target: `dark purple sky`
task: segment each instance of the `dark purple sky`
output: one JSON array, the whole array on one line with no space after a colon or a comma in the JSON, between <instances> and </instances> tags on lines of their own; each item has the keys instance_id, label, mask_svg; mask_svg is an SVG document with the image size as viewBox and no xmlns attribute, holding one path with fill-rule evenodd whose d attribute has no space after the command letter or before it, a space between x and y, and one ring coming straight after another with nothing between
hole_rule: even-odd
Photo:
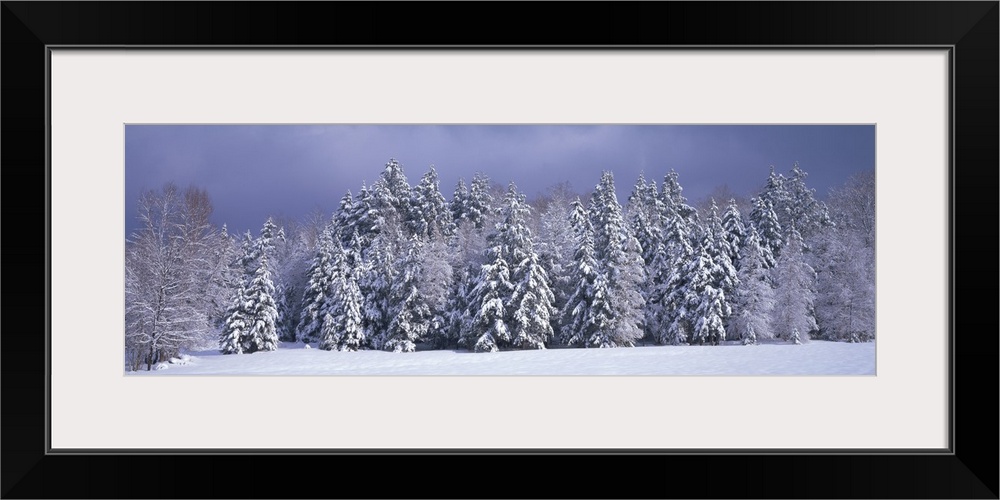
<instances>
[{"instance_id":1,"label":"dark purple sky","mask_svg":"<svg viewBox=\"0 0 1000 500\"><path fill-rule=\"evenodd\" d=\"M459 176L469 181L477 170L504 185L513 180L529 198L564 180L578 192L587 192L599 181L601 170L613 170L620 201L624 202L640 171L659 183L670 168L675 169L688 200L694 204L723 184L738 195L750 196L762 186L773 163L777 172L787 174L796 160L809 175L807 182L821 198L856 172L875 168L875 127L871 125L634 125L150 125L127 125L125 132L125 208L127 233L136 229L136 202L142 189L157 189L170 180L182 188L193 184L207 191L214 205L214 223L227 223L231 234L251 229L255 234L269 214L301 220L316 207L331 215L347 188L356 194L363 180L371 185L391 156L402 164L409 182L414 185L432 163L440 175L442 192L449 200Z\"/></svg>"}]
</instances>

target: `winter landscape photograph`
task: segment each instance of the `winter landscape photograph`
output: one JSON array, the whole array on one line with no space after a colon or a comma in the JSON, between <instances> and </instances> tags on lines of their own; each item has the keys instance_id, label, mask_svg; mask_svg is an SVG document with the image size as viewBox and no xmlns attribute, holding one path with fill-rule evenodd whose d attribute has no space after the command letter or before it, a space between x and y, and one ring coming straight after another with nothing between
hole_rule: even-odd
<instances>
[{"instance_id":1,"label":"winter landscape photograph","mask_svg":"<svg viewBox=\"0 0 1000 500\"><path fill-rule=\"evenodd\" d=\"M833 376L876 375L876 126L872 125L152 125L125 125L125 252L123 368L126 375L473 376Z\"/></svg>"}]
</instances>

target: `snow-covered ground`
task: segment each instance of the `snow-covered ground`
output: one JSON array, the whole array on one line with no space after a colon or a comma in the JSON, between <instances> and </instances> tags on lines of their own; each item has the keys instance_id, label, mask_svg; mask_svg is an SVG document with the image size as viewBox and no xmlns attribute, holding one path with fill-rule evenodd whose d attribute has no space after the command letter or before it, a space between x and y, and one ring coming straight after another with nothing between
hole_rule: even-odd
<instances>
[{"instance_id":1,"label":"snow-covered ground","mask_svg":"<svg viewBox=\"0 0 1000 500\"><path fill-rule=\"evenodd\" d=\"M463 351L426 351L410 353L395 353L378 351L332 352L286 343L276 351L237 355L222 355L215 351L195 352L161 365L161 369L126 373L148 375L509 375L858 375L875 375L875 344L812 341L799 345L784 344L701 346L656 346L610 349L556 349L491 353L474 353Z\"/></svg>"}]
</instances>

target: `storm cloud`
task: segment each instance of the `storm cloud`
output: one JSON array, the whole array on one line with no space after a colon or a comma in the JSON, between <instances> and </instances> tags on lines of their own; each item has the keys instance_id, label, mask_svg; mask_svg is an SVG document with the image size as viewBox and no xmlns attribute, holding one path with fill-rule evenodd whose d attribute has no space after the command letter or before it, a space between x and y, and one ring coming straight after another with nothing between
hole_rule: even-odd
<instances>
[{"instance_id":1,"label":"storm cloud","mask_svg":"<svg viewBox=\"0 0 1000 500\"><path fill-rule=\"evenodd\" d=\"M127 125L125 131L125 186L126 232L136 230L136 203L141 192L172 182L183 188L192 184L207 191L214 205L213 222L229 224L230 232L257 231L268 215L302 220L315 208L331 215L346 190L356 193L363 182L373 183L390 157L400 161L411 185L433 164L440 176L442 193L449 199L460 176L469 181L474 173L481 170L497 183L515 182L529 198L567 180L575 191L585 194L598 182L602 170L614 171L619 198L624 202L641 170L658 183L671 168L677 171L687 199L698 202L723 186L736 195L751 196L763 185L772 164L778 173L787 173L796 161L810 175L806 183L821 197L855 173L875 168L875 125Z\"/></svg>"}]
</instances>

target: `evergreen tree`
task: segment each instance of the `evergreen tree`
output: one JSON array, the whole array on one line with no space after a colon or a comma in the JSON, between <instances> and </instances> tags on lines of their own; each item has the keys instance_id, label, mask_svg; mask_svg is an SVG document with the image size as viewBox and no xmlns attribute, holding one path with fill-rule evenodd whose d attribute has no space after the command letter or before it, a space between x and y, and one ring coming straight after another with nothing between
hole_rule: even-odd
<instances>
[{"instance_id":1,"label":"evergreen tree","mask_svg":"<svg viewBox=\"0 0 1000 500\"><path fill-rule=\"evenodd\" d=\"M790 335L789 341L796 345L800 345L802 343L800 337L797 327L792 332L791 337Z\"/></svg>"},{"instance_id":2,"label":"evergreen tree","mask_svg":"<svg viewBox=\"0 0 1000 500\"><path fill-rule=\"evenodd\" d=\"M363 183L358 195L354 199L350 206L350 211L342 217L343 223L336 226L342 243L346 245L350 243L347 239L353 237L353 232L357 232L361 240L361 248L366 248L375 237L381 226L380 210L376 207L376 200L372 191Z\"/></svg>"},{"instance_id":3,"label":"evergreen tree","mask_svg":"<svg viewBox=\"0 0 1000 500\"><path fill-rule=\"evenodd\" d=\"M413 208L411 200L411 188L404 174L402 165L392 157L386 164L380 178L373 187L375 200L380 215L387 224L397 223L406 226L419 217Z\"/></svg>"},{"instance_id":4,"label":"evergreen tree","mask_svg":"<svg viewBox=\"0 0 1000 500\"><path fill-rule=\"evenodd\" d=\"M510 183L502 202L501 218L490 238L492 246L489 255L493 262L484 266L473 304L478 310L473 327L476 337L476 350L487 351L511 347L530 348L544 348L546 342L552 335L550 319L554 311L552 304L553 297L549 287L547 274L540 264L527 223L530 210L523 195L518 192L514 184Z\"/></svg>"},{"instance_id":5,"label":"evergreen tree","mask_svg":"<svg viewBox=\"0 0 1000 500\"><path fill-rule=\"evenodd\" d=\"M767 339L775 337L771 328L771 318L775 306L774 295L763 260L760 242L755 230L751 227L741 252L741 267L739 273L739 282L734 299L734 313L729 324L728 332L732 338L741 340L744 345L756 345L759 339Z\"/></svg>"},{"instance_id":6,"label":"evergreen tree","mask_svg":"<svg viewBox=\"0 0 1000 500\"><path fill-rule=\"evenodd\" d=\"M555 299L548 285L548 277L536 253L529 251L528 256L513 271L514 280L517 284L513 294L513 302L512 306L516 308L513 315L513 346L523 348L544 349L545 345L554 335L551 320L557 310L552 306Z\"/></svg>"},{"instance_id":7,"label":"evergreen tree","mask_svg":"<svg viewBox=\"0 0 1000 500\"><path fill-rule=\"evenodd\" d=\"M339 243L335 243L331 257L332 263L332 273L329 289L328 306L324 309L319 348L326 350L355 351L363 348L365 344L365 336L361 311L363 301L355 273L349 262L348 252L343 249Z\"/></svg>"},{"instance_id":8,"label":"evergreen tree","mask_svg":"<svg viewBox=\"0 0 1000 500\"><path fill-rule=\"evenodd\" d=\"M224 354L242 354L244 350L244 339L248 336L251 320L249 313L245 287L241 282L237 288L231 304L226 314L223 328L219 338L220 352Z\"/></svg>"},{"instance_id":9,"label":"evergreen tree","mask_svg":"<svg viewBox=\"0 0 1000 500\"><path fill-rule=\"evenodd\" d=\"M414 352L417 342L425 336L432 313L418 287L422 273L421 251L422 245L419 239L412 237L406 252L397 259L395 266L399 270L399 274L392 284L388 305L391 317L383 346L384 350L396 352Z\"/></svg>"},{"instance_id":10,"label":"evergreen tree","mask_svg":"<svg viewBox=\"0 0 1000 500\"><path fill-rule=\"evenodd\" d=\"M438 336L433 337L433 346L438 349L447 348L457 344L464 333L470 330L472 322L472 317L469 311L470 298L474 284L473 280L474 276L466 266L459 266L453 270L451 285L449 289L448 300L444 317L445 326Z\"/></svg>"},{"instance_id":11,"label":"evergreen tree","mask_svg":"<svg viewBox=\"0 0 1000 500\"><path fill-rule=\"evenodd\" d=\"M814 286L816 274L812 267L806 262L802 251L804 247L801 236L792 224L789 238L782 253L774 269L776 288L775 292L776 306L774 310L773 327L777 335L782 339L791 340L792 331L797 331L801 335L806 336L817 330L817 324L814 315L814 303L815 299Z\"/></svg>"},{"instance_id":12,"label":"evergreen tree","mask_svg":"<svg viewBox=\"0 0 1000 500\"><path fill-rule=\"evenodd\" d=\"M490 218L494 214L493 199L490 190L489 178L484 173L476 173L472 181L470 194L466 204L466 208L467 220L471 222L476 229L480 229L484 228Z\"/></svg>"},{"instance_id":13,"label":"evergreen tree","mask_svg":"<svg viewBox=\"0 0 1000 500\"><path fill-rule=\"evenodd\" d=\"M270 264L273 268L273 265L278 243L284 243L286 239L285 236L284 228L277 226L270 216L261 228L260 235L256 242L257 250L253 257L260 260L265 254ZM268 269L273 273L274 269Z\"/></svg>"},{"instance_id":14,"label":"evergreen tree","mask_svg":"<svg viewBox=\"0 0 1000 500\"><path fill-rule=\"evenodd\" d=\"M692 325L688 319L691 312L684 298L684 290L691 278L687 275L689 263L694 256L692 240L697 227L695 223L690 222L690 218L680 215L683 211L668 210L665 214L665 224L662 231L661 242L650 271L649 298L651 305L647 310L647 320L650 324L649 329L654 341L659 344L679 345L688 341Z\"/></svg>"},{"instance_id":15,"label":"evergreen tree","mask_svg":"<svg viewBox=\"0 0 1000 500\"><path fill-rule=\"evenodd\" d=\"M312 263L308 272L308 280L302 300L304 305L301 314L296 334L297 341L308 343L318 341L324 319L323 313L329 305L329 291L334 275L334 267L333 255L334 243L331 228L327 227L321 235L319 245Z\"/></svg>"},{"instance_id":16,"label":"evergreen tree","mask_svg":"<svg viewBox=\"0 0 1000 500\"><path fill-rule=\"evenodd\" d=\"M533 252L533 244L530 230L527 225L527 218L531 212L526 202L524 195L518 192L515 184L511 182L502 201L501 218L496 227L496 233L492 236L499 242L502 254L512 272Z\"/></svg>"},{"instance_id":17,"label":"evergreen tree","mask_svg":"<svg viewBox=\"0 0 1000 500\"><path fill-rule=\"evenodd\" d=\"M655 183L647 183L641 171L637 182L629 198L628 213L630 228L640 248L644 267L647 271L647 279L641 283L641 295L647 299L644 308L644 337L653 337L653 319L655 315L655 305L650 301L655 272L652 266L657 256L657 251L662 247L660 239L662 235L661 223L663 212Z\"/></svg>"},{"instance_id":18,"label":"evergreen tree","mask_svg":"<svg viewBox=\"0 0 1000 500\"><path fill-rule=\"evenodd\" d=\"M643 174L641 172L629 200L628 215L631 228L642 249L642 255L645 265L651 265L655 257L655 252L660 243L661 229L659 224L662 214L662 209L658 200L655 183L647 183Z\"/></svg>"},{"instance_id":19,"label":"evergreen tree","mask_svg":"<svg viewBox=\"0 0 1000 500\"><path fill-rule=\"evenodd\" d=\"M275 300L278 313L276 321L276 329L279 340L293 342L296 340L296 332L297 322L295 317L297 312L301 314L301 311L296 311L296 305L288 286L285 281L288 277L276 272L276 276L281 280L275 280Z\"/></svg>"},{"instance_id":20,"label":"evergreen tree","mask_svg":"<svg viewBox=\"0 0 1000 500\"><path fill-rule=\"evenodd\" d=\"M411 202L413 217L409 222L410 232L426 239L442 239L451 237L455 230L448 204L440 191L440 184L437 173L432 164L422 178L418 185L414 188Z\"/></svg>"},{"instance_id":21,"label":"evergreen tree","mask_svg":"<svg viewBox=\"0 0 1000 500\"><path fill-rule=\"evenodd\" d=\"M728 246L730 260L737 271L740 269L740 257L741 251L747 237L747 230L735 199L730 199L726 210L722 217L722 225L724 229Z\"/></svg>"},{"instance_id":22,"label":"evergreen tree","mask_svg":"<svg viewBox=\"0 0 1000 500\"><path fill-rule=\"evenodd\" d=\"M649 269L647 302L645 322L648 332L652 340L658 344L680 344L686 340L686 336L680 339L674 338L670 335L670 328L673 322L673 317L676 313L670 306L668 299L672 296L670 286L675 273L675 263L666 250L665 244L661 242L656 249L654 260Z\"/></svg>"},{"instance_id":23,"label":"evergreen tree","mask_svg":"<svg viewBox=\"0 0 1000 500\"><path fill-rule=\"evenodd\" d=\"M779 214L779 221L787 230L793 223L803 238L807 242L825 228L833 226L833 222L829 214L827 206L815 198L815 190L807 187L805 181L808 175L796 162L793 167L788 178L783 182L784 200L786 206L777 213L786 215L787 219L783 221ZM790 235L785 233L785 237Z\"/></svg>"},{"instance_id":24,"label":"evergreen tree","mask_svg":"<svg viewBox=\"0 0 1000 500\"><path fill-rule=\"evenodd\" d=\"M595 332L595 326L591 318L591 309L594 302L594 288L599 272L598 265L594 251L593 230L591 221L578 198L572 203L571 223L578 240L570 274L573 288L562 311L561 341L567 345L587 345L587 341Z\"/></svg>"},{"instance_id":25,"label":"evergreen tree","mask_svg":"<svg viewBox=\"0 0 1000 500\"><path fill-rule=\"evenodd\" d=\"M398 272L395 266L397 254L394 242L402 241L402 232L398 228L391 232L380 228L362 256L363 262L363 273L359 281L364 301L362 312L365 337L369 344L368 347L378 350L383 349L387 335L392 312L390 299L393 285L396 279Z\"/></svg>"},{"instance_id":26,"label":"evergreen tree","mask_svg":"<svg viewBox=\"0 0 1000 500\"><path fill-rule=\"evenodd\" d=\"M764 264L767 269L773 268L776 260L779 256L784 242L782 230L770 201L759 197L751 199L753 208L750 214L751 225L758 235Z\"/></svg>"},{"instance_id":27,"label":"evergreen tree","mask_svg":"<svg viewBox=\"0 0 1000 500\"><path fill-rule=\"evenodd\" d=\"M453 223L457 226L460 226L469 219L468 205L470 196L468 188L463 177L459 179L453 192L452 200L449 203L449 209L451 213Z\"/></svg>"},{"instance_id":28,"label":"evergreen tree","mask_svg":"<svg viewBox=\"0 0 1000 500\"><path fill-rule=\"evenodd\" d=\"M588 314L588 319L592 327L592 333L585 341L587 347L611 348L629 345L620 341L615 331L616 325L616 315L613 304L612 287L609 281L609 275L605 272L601 272L596 275L592 290L592 300Z\"/></svg>"},{"instance_id":29,"label":"evergreen tree","mask_svg":"<svg viewBox=\"0 0 1000 500\"><path fill-rule=\"evenodd\" d=\"M772 211L774 212L778 227L786 228L791 219L789 212L787 210L789 206L789 198L785 184L786 179L783 175L775 173L774 165L771 165L768 178L761 192L757 197L763 202L770 205ZM760 227L758 227L758 232L764 244L768 241ZM784 239L784 233L782 233L782 242ZM777 252L774 257L778 257Z\"/></svg>"},{"instance_id":30,"label":"evergreen tree","mask_svg":"<svg viewBox=\"0 0 1000 500\"><path fill-rule=\"evenodd\" d=\"M268 263L268 256L265 251L260 257L259 264L255 273L247 288L246 300L249 326L243 344L243 352L252 353L259 351L272 351L277 349L278 339L276 324L278 317L277 306L274 297L275 291Z\"/></svg>"},{"instance_id":31,"label":"evergreen tree","mask_svg":"<svg viewBox=\"0 0 1000 500\"><path fill-rule=\"evenodd\" d=\"M337 236L337 241L343 244L349 243L344 239L351 237L357 228L356 211L355 204L352 193L349 189L340 200L338 209L333 216L330 226L331 234Z\"/></svg>"},{"instance_id":32,"label":"evergreen tree","mask_svg":"<svg viewBox=\"0 0 1000 500\"><path fill-rule=\"evenodd\" d=\"M713 345L719 345L726 335L724 321L729 316L728 305L725 300L725 296L719 288L709 285L705 289L694 313L695 323L693 327L693 339L701 343L703 339Z\"/></svg>"},{"instance_id":33,"label":"evergreen tree","mask_svg":"<svg viewBox=\"0 0 1000 500\"><path fill-rule=\"evenodd\" d=\"M681 217L690 225L697 224L698 220L697 210L687 204L687 200L682 194L683 190L679 182L679 175L673 169L665 175L660 192L660 197L664 220L671 218L673 213Z\"/></svg>"},{"instance_id":34,"label":"evergreen tree","mask_svg":"<svg viewBox=\"0 0 1000 500\"><path fill-rule=\"evenodd\" d=\"M711 271L712 275L712 288L719 293L715 300L719 301L719 313L725 323L731 314L731 307L733 295L738 284L737 272L731 261L732 249L729 242L729 237L722 220L718 215L718 209L713 198L706 222L702 245L706 250L713 264Z\"/></svg>"},{"instance_id":35,"label":"evergreen tree","mask_svg":"<svg viewBox=\"0 0 1000 500\"><path fill-rule=\"evenodd\" d=\"M716 265L709 252L707 240L703 240L699 248L688 261L683 272L686 277L686 282L684 286L675 290L673 299L686 313L674 320L680 322L672 327L676 329L690 332L689 343L702 345L708 343L717 345L725 335L722 319L727 315L723 292L713 284Z\"/></svg>"},{"instance_id":36,"label":"evergreen tree","mask_svg":"<svg viewBox=\"0 0 1000 500\"><path fill-rule=\"evenodd\" d=\"M244 235L241 244L241 252L237 267L240 269L244 280L246 276L251 275L256 271L259 257L257 241L253 237L249 229Z\"/></svg>"},{"instance_id":37,"label":"evergreen tree","mask_svg":"<svg viewBox=\"0 0 1000 500\"><path fill-rule=\"evenodd\" d=\"M460 338L460 345L476 352L492 352L499 351L501 345L507 345L511 340L511 333L506 322L507 308L504 299L512 293L514 286L510 281L510 271L502 251L501 246L498 242L488 250L488 263L483 265L470 302L470 312L475 312L471 328Z\"/></svg>"},{"instance_id":38,"label":"evergreen tree","mask_svg":"<svg viewBox=\"0 0 1000 500\"><path fill-rule=\"evenodd\" d=\"M617 343L622 346L634 346L645 334L645 326L647 272L643 262L641 246L630 230L626 227L623 236L623 250L621 254L621 264L615 277L617 287L616 294L612 297L615 309L620 316L619 322L620 330Z\"/></svg>"},{"instance_id":39,"label":"evergreen tree","mask_svg":"<svg viewBox=\"0 0 1000 500\"><path fill-rule=\"evenodd\" d=\"M591 198L589 213L594 229L594 247L600 273L595 283L595 303L591 305L598 308L597 313L598 337L593 337L587 342L604 347L631 347L642 337L644 300L640 292L645 273L642 264L639 245L625 223L621 207L617 200L613 176L610 171L605 171Z\"/></svg>"}]
</instances>

